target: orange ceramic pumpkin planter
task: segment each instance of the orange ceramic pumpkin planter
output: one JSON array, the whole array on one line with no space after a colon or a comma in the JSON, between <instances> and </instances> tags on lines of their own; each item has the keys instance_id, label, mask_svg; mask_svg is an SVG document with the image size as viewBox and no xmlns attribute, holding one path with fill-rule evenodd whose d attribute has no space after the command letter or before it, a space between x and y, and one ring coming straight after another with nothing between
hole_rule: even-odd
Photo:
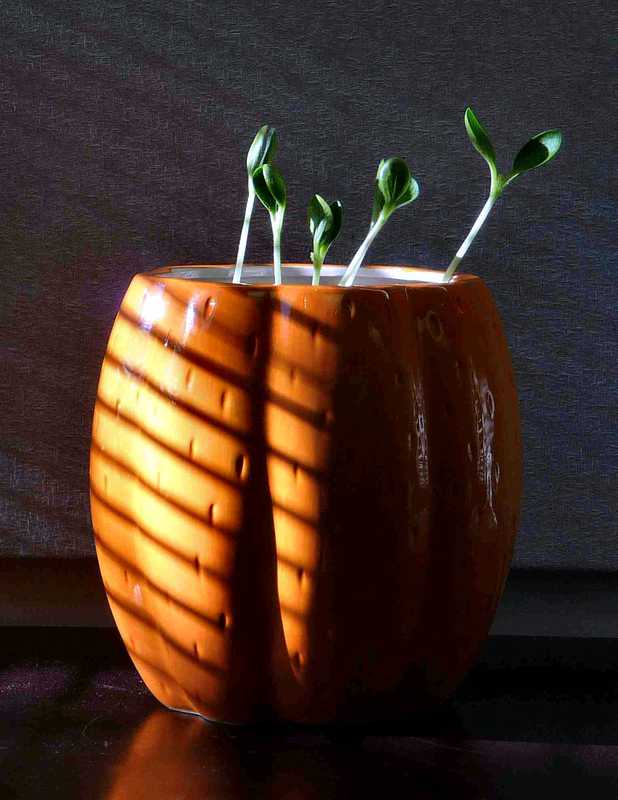
<instances>
[{"instance_id":1,"label":"orange ceramic pumpkin planter","mask_svg":"<svg viewBox=\"0 0 618 800\"><path fill-rule=\"evenodd\" d=\"M517 402L507 345L490 292L478 277L461 274L445 285L427 270L399 270L400 280L389 279L393 270L362 270L373 278L350 288L302 283L234 285L220 281L224 268L187 266L137 275L128 289L112 331L102 368L94 416L91 461L91 501L97 553L111 609L130 656L150 690L166 706L233 723L268 717L314 722L392 717L431 705L448 696L466 673L488 631L506 577L516 531L521 483L521 456Z\"/></svg>"}]
</instances>

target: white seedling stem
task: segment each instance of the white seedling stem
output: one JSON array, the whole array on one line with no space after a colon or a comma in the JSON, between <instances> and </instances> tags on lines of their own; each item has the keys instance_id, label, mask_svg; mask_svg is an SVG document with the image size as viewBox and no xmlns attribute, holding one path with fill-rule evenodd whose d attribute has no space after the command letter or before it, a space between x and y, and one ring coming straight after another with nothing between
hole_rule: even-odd
<instances>
[{"instance_id":1,"label":"white seedling stem","mask_svg":"<svg viewBox=\"0 0 618 800\"><path fill-rule=\"evenodd\" d=\"M321 270L322 266L322 262L316 257L314 260L312 280L312 285L316 286L319 285L320 275Z\"/></svg>"},{"instance_id":2,"label":"white seedling stem","mask_svg":"<svg viewBox=\"0 0 618 800\"><path fill-rule=\"evenodd\" d=\"M273 232L273 257L274 279L274 284L279 286L282 282L281 257L281 236L283 217L278 213L274 215L271 215L271 219Z\"/></svg>"},{"instance_id":3,"label":"white seedling stem","mask_svg":"<svg viewBox=\"0 0 618 800\"><path fill-rule=\"evenodd\" d=\"M355 279L370 246L386 222L386 217L381 213L375 223L371 226L367 235L349 264L342 277L339 283L340 286L348 287L352 285Z\"/></svg>"},{"instance_id":4,"label":"white seedling stem","mask_svg":"<svg viewBox=\"0 0 618 800\"><path fill-rule=\"evenodd\" d=\"M254 206L255 194L251 180L250 179L248 187L248 195L245 213L239 244L237 258L233 278L233 283L240 283L246 248L250 224Z\"/></svg>"},{"instance_id":5,"label":"white seedling stem","mask_svg":"<svg viewBox=\"0 0 618 800\"><path fill-rule=\"evenodd\" d=\"M496 201L500 195L500 191L491 191L489 196L479 215L473 225L451 262L443 277L443 283L449 282L469 248L488 216Z\"/></svg>"}]
</instances>

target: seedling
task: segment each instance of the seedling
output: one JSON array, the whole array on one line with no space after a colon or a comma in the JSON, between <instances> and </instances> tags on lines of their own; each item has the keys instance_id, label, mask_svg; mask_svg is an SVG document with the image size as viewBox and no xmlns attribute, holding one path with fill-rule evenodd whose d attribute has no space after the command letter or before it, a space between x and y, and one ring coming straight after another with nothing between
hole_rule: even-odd
<instances>
[{"instance_id":1,"label":"seedling","mask_svg":"<svg viewBox=\"0 0 618 800\"><path fill-rule=\"evenodd\" d=\"M254 172L263 164L272 163L277 147L277 134L274 128L264 125L258 131L251 145L247 155L248 193L244 219L239 244L235 269L233 279L233 283L240 283L242 270L251 220L254 206L255 194L253 179Z\"/></svg>"},{"instance_id":2,"label":"seedling","mask_svg":"<svg viewBox=\"0 0 618 800\"><path fill-rule=\"evenodd\" d=\"M313 249L311 253L311 257L313 264L313 272L312 285L319 285L320 272L328 250L338 236L341 229L343 213L342 203L335 201L329 204L320 194L315 194L310 202L308 209L308 223L313 239Z\"/></svg>"},{"instance_id":3,"label":"seedling","mask_svg":"<svg viewBox=\"0 0 618 800\"><path fill-rule=\"evenodd\" d=\"M281 235L286 207L287 195L286 186L283 176L273 164L265 163L258 167L253 173L253 184L256 195L267 210L270 216L273 235L273 251L274 285L281 285Z\"/></svg>"},{"instance_id":4,"label":"seedling","mask_svg":"<svg viewBox=\"0 0 618 800\"><path fill-rule=\"evenodd\" d=\"M281 257L281 236L287 201L286 183L273 161L277 147L276 130L264 124L257 133L247 154L248 195L233 281L240 283L249 230L256 195L269 213L273 235L273 260L274 282L277 286L282 280ZM489 165L491 179L489 195L480 213L442 278L443 282L449 282L504 189L518 177L549 162L560 150L562 138L559 130L547 130L531 138L517 154L509 173L501 174L497 168L495 152L488 133L469 106L464 115L465 127L472 144ZM414 201L420 195L418 185L402 158L389 158L380 162L375 179L374 203L369 231L344 272L338 285L348 287L354 283L371 244L395 210ZM327 252L339 234L342 222L342 207L339 201L329 203L316 193L309 204L308 221L313 240L311 255L313 266L312 285L319 285L321 271Z\"/></svg>"},{"instance_id":5,"label":"seedling","mask_svg":"<svg viewBox=\"0 0 618 800\"><path fill-rule=\"evenodd\" d=\"M497 169L495 152L487 131L478 119L470 107L465 110L464 120L466 129L472 144L489 165L491 180L489 196L480 213L444 275L443 282L449 282L497 200L507 186L524 173L548 163L559 152L562 137L559 130L548 130L535 135L526 143L515 157L511 171L503 176Z\"/></svg>"},{"instance_id":6,"label":"seedling","mask_svg":"<svg viewBox=\"0 0 618 800\"><path fill-rule=\"evenodd\" d=\"M371 223L369 231L344 273L339 285L344 286L351 286L355 279L368 250L371 244L395 210L410 203L417 198L420 190L417 182L411 175L407 165L402 158L389 158L380 162L376 175L373 210Z\"/></svg>"}]
</instances>

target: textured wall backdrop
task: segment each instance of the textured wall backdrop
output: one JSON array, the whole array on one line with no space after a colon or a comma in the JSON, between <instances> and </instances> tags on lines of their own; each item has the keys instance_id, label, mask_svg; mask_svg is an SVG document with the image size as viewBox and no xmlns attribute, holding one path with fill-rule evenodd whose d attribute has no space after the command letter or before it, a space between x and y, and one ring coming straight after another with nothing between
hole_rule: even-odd
<instances>
[{"instance_id":1,"label":"textured wall backdrop","mask_svg":"<svg viewBox=\"0 0 618 800\"><path fill-rule=\"evenodd\" d=\"M445 266L480 208L487 188L487 169L466 140L462 110L470 102L488 126L506 161L531 133L554 126L564 129L564 150L551 166L514 184L473 247L466 268L483 275L495 294L511 345L521 399L526 462L524 514L515 562L522 567L618 569L616 481L616 235L615 114L618 13L612 0L420 2L178 1L82 0L62 3L21 0L0 7L0 265L0 555L79 556L93 554L87 503L87 450L98 369L115 310L133 272L161 264L234 259L244 203L244 154L255 129L265 121L280 128L280 164L289 181L290 202L283 257L306 260L310 246L304 220L306 201L315 190L344 201L346 228L332 258L347 260L368 222L374 170L382 155L404 155L421 182L422 194L416 205L397 214L371 253L374 261ZM270 234L265 218L257 217L248 254L254 260L270 257Z\"/></svg>"}]
</instances>

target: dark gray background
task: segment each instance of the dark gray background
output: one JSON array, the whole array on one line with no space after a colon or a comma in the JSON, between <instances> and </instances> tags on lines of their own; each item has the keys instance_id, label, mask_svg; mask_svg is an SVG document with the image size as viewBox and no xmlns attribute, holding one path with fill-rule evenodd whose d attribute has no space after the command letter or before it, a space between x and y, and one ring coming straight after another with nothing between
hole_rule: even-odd
<instances>
[{"instance_id":1,"label":"dark gray background","mask_svg":"<svg viewBox=\"0 0 618 800\"><path fill-rule=\"evenodd\" d=\"M471 250L465 269L481 274L494 292L511 346L520 395L525 447L525 498L515 565L535 569L618 570L616 480L616 252L615 115L618 20L616 2L384 2L128 2L105 0L55 3L20 0L0 8L0 239L2 275L0 297L0 556L90 556L93 552L87 502L87 460L91 414L100 360L117 306L133 272L158 265L234 260L244 203L246 149L257 127L266 121L280 129L279 163L288 180L290 204L284 237L284 259L307 260L309 247L303 209L314 190L343 201L346 215L344 232L332 256L347 261L367 228L375 168L381 156L403 155L423 188L418 201L395 216L371 252L371 261L445 266L484 202L488 181L487 168L468 143L461 119L469 102L489 128L504 167L528 136L550 126L564 131L564 149L554 163L511 187ZM264 215L255 217L248 253L250 260L270 258L270 232Z\"/></svg>"}]
</instances>

